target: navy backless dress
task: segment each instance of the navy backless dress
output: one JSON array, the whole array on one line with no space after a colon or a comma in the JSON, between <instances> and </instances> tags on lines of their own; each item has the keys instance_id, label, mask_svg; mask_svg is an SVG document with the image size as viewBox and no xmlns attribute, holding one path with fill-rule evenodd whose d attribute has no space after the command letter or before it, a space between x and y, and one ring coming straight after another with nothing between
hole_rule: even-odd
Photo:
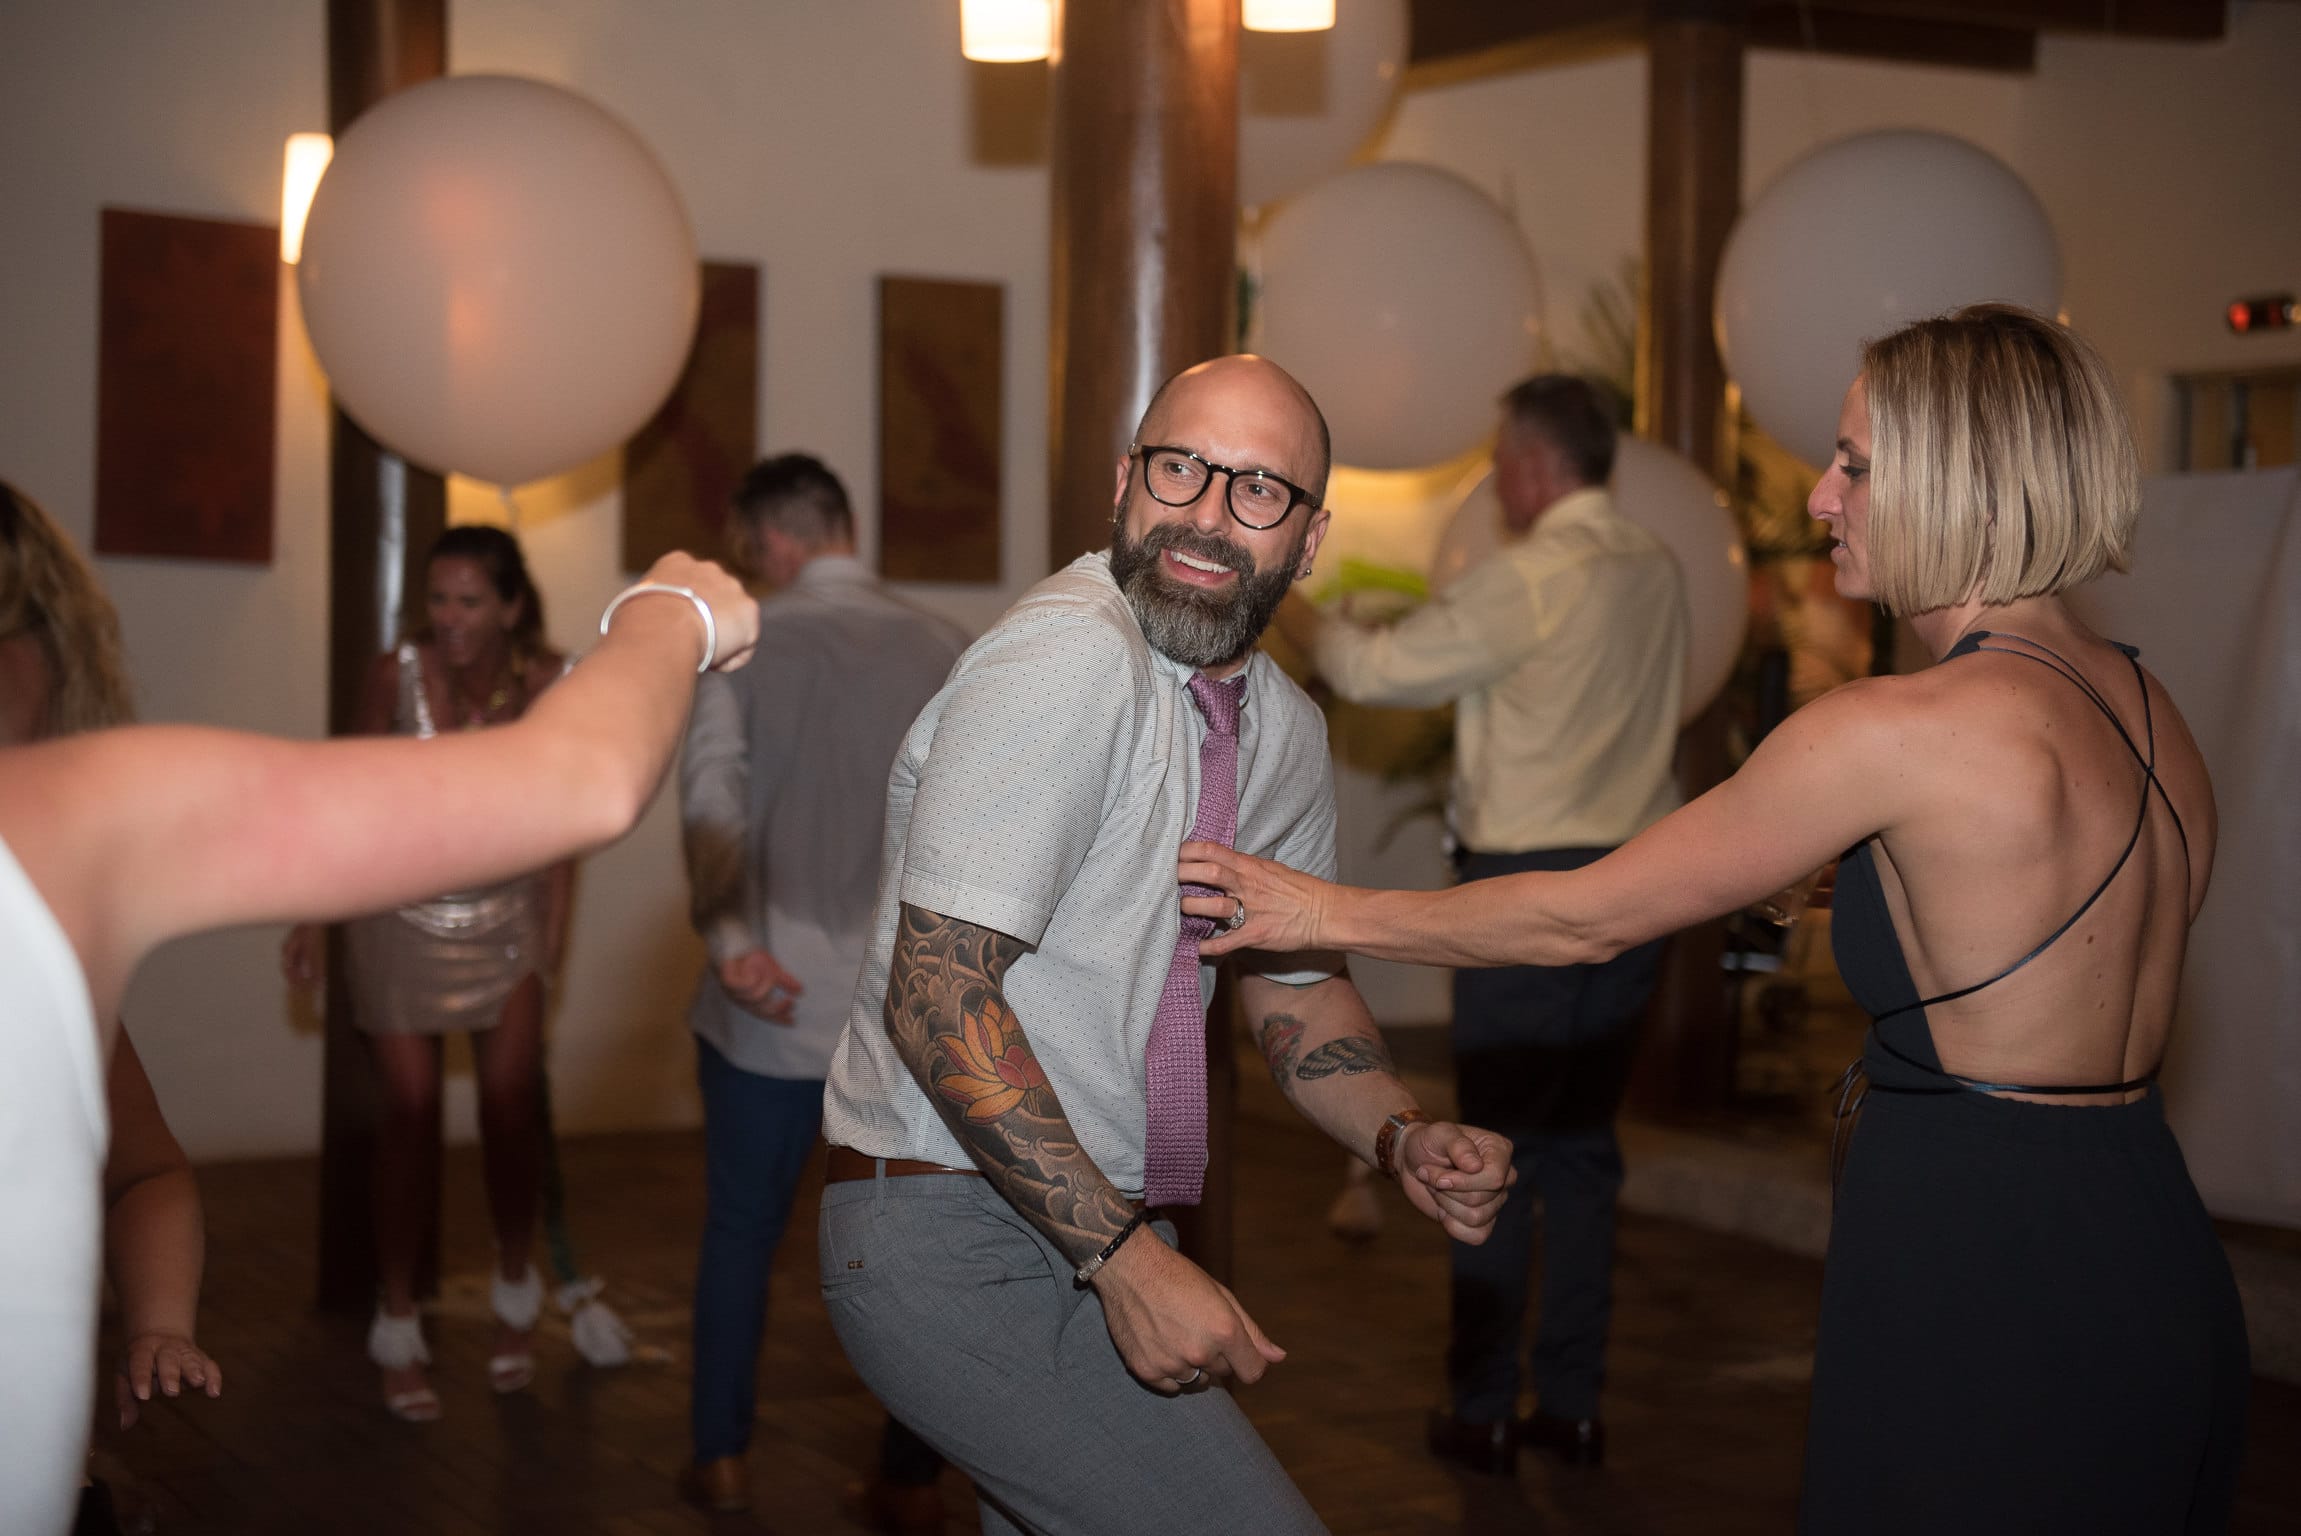
<instances>
[{"instance_id":1,"label":"navy backless dress","mask_svg":"<svg viewBox=\"0 0 2301 1536\"><path fill-rule=\"evenodd\" d=\"M2250 1374L2243 1318L2226 1256L2189 1176L2150 1078L2122 1084L2034 1085L1977 1082L1943 1070L1924 1010L1995 984L2052 946L2119 876L2151 814L2153 798L2175 815L2155 777L2153 725L2138 746L2091 683L2049 651L1994 644L1983 631L1961 639L1944 663L1983 649L2026 657L2067 677L2108 717L2141 768L2140 808L2124 854L2084 905L2030 953L1988 980L1920 999L1897 941L1869 843L1841 860L1833 908L1833 942L1840 973L1874 1022L1847 1097L1861 1113L1842 1168L1821 1309L1799 1528L1809 1533L2224 1532L2230 1523ZM2064 1094L2148 1090L2133 1101L2058 1106L1996 1097L1989 1089Z\"/></svg>"}]
</instances>

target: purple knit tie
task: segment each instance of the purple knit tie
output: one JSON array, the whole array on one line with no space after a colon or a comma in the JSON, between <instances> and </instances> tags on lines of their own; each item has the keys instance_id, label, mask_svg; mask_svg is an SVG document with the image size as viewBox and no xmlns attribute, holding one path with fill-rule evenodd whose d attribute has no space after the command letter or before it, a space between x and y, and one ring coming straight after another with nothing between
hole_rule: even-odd
<instances>
[{"instance_id":1,"label":"purple knit tie","mask_svg":"<svg viewBox=\"0 0 2301 1536\"><path fill-rule=\"evenodd\" d=\"M1200 990L1199 941L1216 930L1216 920L1185 914L1147 1047L1148 1090L1145 1203L1152 1206L1195 1205L1200 1201L1207 1154L1207 1072L1206 1013ZM1237 828L1238 729L1245 684L1244 673L1219 683L1197 673L1189 683L1190 695L1208 723L1201 749L1199 801L1190 840L1233 844ZM1183 886L1185 894L1213 895L1207 887Z\"/></svg>"}]
</instances>

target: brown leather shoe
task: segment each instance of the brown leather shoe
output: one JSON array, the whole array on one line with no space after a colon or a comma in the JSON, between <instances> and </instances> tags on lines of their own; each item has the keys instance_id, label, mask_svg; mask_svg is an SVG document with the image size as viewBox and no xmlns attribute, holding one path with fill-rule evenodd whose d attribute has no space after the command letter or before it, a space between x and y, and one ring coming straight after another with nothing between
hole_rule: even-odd
<instances>
[{"instance_id":1,"label":"brown leather shoe","mask_svg":"<svg viewBox=\"0 0 2301 1536\"><path fill-rule=\"evenodd\" d=\"M687 1466L682 1472L679 1481L680 1497L687 1502L713 1512L736 1513L748 1510L751 1503L746 1464L741 1456L727 1456Z\"/></svg>"},{"instance_id":2,"label":"brown leather shoe","mask_svg":"<svg viewBox=\"0 0 2301 1536\"><path fill-rule=\"evenodd\" d=\"M939 1484L899 1485L875 1478L865 1487L862 1501L865 1518L872 1528L886 1536L942 1536L946 1525L946 1509Z\"/></svg>"}]
</instances>

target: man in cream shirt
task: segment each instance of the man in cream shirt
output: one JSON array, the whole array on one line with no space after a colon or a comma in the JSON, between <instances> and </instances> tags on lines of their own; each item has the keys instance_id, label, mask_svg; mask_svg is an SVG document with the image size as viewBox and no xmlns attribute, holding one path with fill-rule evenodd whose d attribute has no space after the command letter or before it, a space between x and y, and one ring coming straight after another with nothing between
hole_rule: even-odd
<instances>
[{"instance_id":1,"label":"man in cream shirt","mask_svg":"<svg viewBox=\"0 0 2301 1536\"><path fill-rule=\"evenodd\" d=\"M1681 576L1665 545L1616 511L1608 491L1616 433L1604 400L1582 379L1543 374L1508 392L1493 462L1507 534L1505 545L1427 605L1382 629L1323 619L1299 602L1281 610L1278 627L1310 655L1336 693L1356 703L1393 707L1456 703L1456 767L1450 809L1462 879L1577 867L1601 857L1679 804L1671 769L1689 632ZM1538 1194L1544 1213L1541 1313L1531 1355L1537 1412L1516 1417L1533 1228L1532 1201L1509 1202L1485 1245L1454 1244L1449 1409L1432 1415L1430 1449L1477 1468L1508 1473L1520 1444L1540 1445L1585 1465L1604 1453L1598 1402L1610 1305L1615 1212L1623 1165L1613 1124L1634 1055L1636 1026L1659 970L1659 942L1599 965L1459 971L1454 982L1453 1039L1462 1117L1513 1139L1522 1189Z\"/></svg>"}]
</instances>

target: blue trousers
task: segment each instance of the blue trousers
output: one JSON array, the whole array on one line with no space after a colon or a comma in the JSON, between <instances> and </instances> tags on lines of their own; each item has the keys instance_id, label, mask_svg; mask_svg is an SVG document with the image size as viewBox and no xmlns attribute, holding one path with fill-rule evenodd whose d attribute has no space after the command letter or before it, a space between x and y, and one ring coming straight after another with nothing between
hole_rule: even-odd
<instances>
[{"instance_id":1,"label":"blue trousers","mask_svg":"<svg viewBox=\"0 0 2301 1536\"><path fill-rule=\"evenodd\" d=\"M693 1307L691 1430L697 1463L743 1453L748 1448L755 1411L758 1357L765 1327L770 1266L820 1128L823 1081L773 1078L739 1069L707 1041L697 1037L698 1076L705 1108L707 1211ZM879 1476L898 1487L934 1483L943 1464L932 1448L892 1417L883 1430Z\"/></svg>"},{"instance_id":2,"label":"blue trousers","mask_svg":"<svg viewBox=\"0 0 2301 1536\"><path fill-rule=\"evenodd\" d=\"M820 1127L824 1084L821 1080L771 1078L738 1068L709 1042L697 1037L698 1075L705 1111L707 1214L698 1265L693 1313L691 1429L698 1463L745 1452L754 1420L758 1358L766 1322L769 1270Z\"/></svg>"},{"instance_id":3,"label":"blue trousers","mask_svg":"<svg viewBox=\"0 0 2301 1536\"><path fill-rule=\"evenodd\" d=\"M1452 1244L1452 1307L1448 1370L1454 1412L1466 1422L1491 1423L1516 1416L1538 1200L1542 1211L1540 1304L1530 1369L1540 1410L1568 1418L1597 1417L1610 1315L1616 1208L1624 1168L1614 1123L1635 1056L1637 1025L1658 975L1662 944L1657 940L1598 965L1461 970L1455 974L1452 1036L1461 1118L1513 1138L1519 1183L1483 1246ZM1463 862L1463 878L1578 868L1610 850L1590 848L1503 855L1471 854Z\"/></svg>"}]
</instances>

